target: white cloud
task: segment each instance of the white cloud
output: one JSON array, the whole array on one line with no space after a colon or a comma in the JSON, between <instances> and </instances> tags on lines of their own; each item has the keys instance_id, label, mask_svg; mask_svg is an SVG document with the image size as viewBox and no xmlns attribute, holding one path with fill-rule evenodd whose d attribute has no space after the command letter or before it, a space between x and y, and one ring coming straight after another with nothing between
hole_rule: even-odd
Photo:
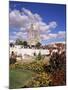
<instances>
[{"instance_id":1,"label":"white cloud","mask_svg":"<svg viewBox=\"0 0 68 90\"><path fill-rule=\"evenodd\" d=\"M39 14L35 13L34 15L30 10L23 8L22 10L25 16L26 15L27 15L31 23L34 23L38 21L42 21L42 19Z\"/></svg>"},{"instance_id":2,"label":"white cloud","mask_svg":"<svg viewBox=\"0 0 68 90\"><path fill-rule=\"evenodd\" d=\"M9 40L10 43L14 43L16 41L12 40Z\"/></svg>"},{"instance_id":3,"label":"white cloud","mask_svg":"<svg viewBox=\"0 0 68 90\"><path fill-rule=\"evenodd\" d=\"M58 37L61 38L65 38L65 33L66 35L65 31L59 31L58 33Z\"/></svg>"},{"instance_id":4,"label":"white cloud","mask_svg":"<svg viewBox=\"0 0 68 90\"><path fill-rule=\"evenodd\" d=\"M66 43L65 41L53 41L55 42L51 42L50 44L59 43L67 44Z\"/></svg>"},{"instance_id":5,"label":"white cloud","mask_svg":"<svg viewBox=\"0 0 68 90\"><path fill-rule=\"evenodd\" d=\"M56 28L57 24L55 21L53 21L49 23L50 28Z\"/></svg>"},{"instance_id":6,"label":"white cloud","mask_svg":"<svg viewBox=\"0 0 68 90\"><path fill-rule=\"evenodd\" d=\"M11 35L9 36L10 40L16 40L18 36L16 35L12 36L14 35Z\"/></svg>"},{"instance_id":7,"label":"white cloud","mask_svg":"<svg viewBox=\"0 0 68 90\"><path fill-rule=\"evenodd\" d=\"M24 39L28 38L27 37L27 30L31 27L31 23L32 23L36 26L33 27L38 30L41 30L39 31L44 33L40 35L43 40L46 40L54 38L65 38L65 31L60 31L57 33L52 33L51 30L56 28L57 26L57 25L56 21L52 21L48 23L50 24L48 24L45 22L43 22L43 20L40 15L36 13L32 13L30 10L23 8L21 12L18 10L14 10L10 11L9 17L9 21L10 27L15 28L19 28L19 31L17 32L13 31L14 35L15 36L10 35L10 40L14 40L18 38L19 37L23 38Z\"/></svg>"},{"instance_id":8,"label":"white cloud","mask_svg":"<svg viewBox=\"0 0 68 90\"><path fill-rule=\"evenodd\" d=\"M46 35L41 35L41 39L46 40L50 39L50 37L49 36L45 34Z\"/></svg>"},{"instance_id":9,"label":"white cloud","mask_svg":"<svg viewBox=\"0 0 68 90\"><path fill-rule=\"evenodd\" d=\"M56 38L57 36L57 34L53 33L51 33L49 34L50 38Z\"/></svg>"},{"instance_id":10,"label":"white cloud","mask_svg":"<svg viewBox=\"0 0 68 90\"><path fill-rule=\"evenodd\" d=\"M40 30L45 31L49 30L53 28L56 28L57 24L55 21L53 21L48 24L47 25L44 21L43 23L43 20L39 14L35 13L33 14L30 10L23 8L21 13L19 10L12 10L9 15L9 23L11 27L18 28L16 27L20 28L20 31L22 27L23 28L22 31L23 29L26 30L30 27L31 23L35 24L38 23L39 29Z\"/></svg>"},{"instance_id":11,"label":"white cloud","mask_svg":"<svg viewBox=\"0 0 68 90\"><path fill-rule=\"evenodd\" d=\"M57 34L51 33L47 34L43 35L45 34L41 35L41 38L44 40L53 39L51 38L56 38L57 36Z\"/></svg>"},{"instance_id":12,"label":"white cloud","mask_svg":"<svg viewBox=\"0 0 68 90\"><path fill-rule=\"evenodd\" d=\"M24 40L28 39L27 38L27 32L24 32L24 33L20 31L21 32L14 32L14 35L10 35L9 39L10 37L10 41L14 42L17 38Z\"/></svg>"},{"instance_id":13,"label":"white cloud","mask_svg":"<svg viewBox=\"0 0 68 90\"><path fill-rule=\"evenodd\" d=\"M42 34L41 37L43 40L46 40L54 38L65 38L65 31L59 31L58 33L54 33Z\"/></svg>"},{"instance_id":14,"label":"white cloud","mask_svg":"<svg viewBox=\"0 0 68 90\"><path fill-rule=\"evenodd\" d=\"M15 31L13 33L15 36L17 32Z\"/></svg>"},{"instance_id":15,"label":"white cloud","mask_svg":"<svg viewBox=\"0 0 68 90\"><path fill-rule=\"evenodd\" d=\"M24 32L18 32L17 31L16 36L22 36L27 35L27 32L22 33Z\"/></svg>"},{"instance_id":16,"label":"white cloud","mask_svg":"<svg viewBox=\"0 0 68 90\"><path fill-rule=\"evenodd\" d=\"M28 16L24 15L21 15L21 12L18 10L14 10L10 12L9 17L9 23L11 27L16 27L14 28L20 27L18 28L25 27L26 24L30 22L29 21Z\"/></svg>"}]
</instances>

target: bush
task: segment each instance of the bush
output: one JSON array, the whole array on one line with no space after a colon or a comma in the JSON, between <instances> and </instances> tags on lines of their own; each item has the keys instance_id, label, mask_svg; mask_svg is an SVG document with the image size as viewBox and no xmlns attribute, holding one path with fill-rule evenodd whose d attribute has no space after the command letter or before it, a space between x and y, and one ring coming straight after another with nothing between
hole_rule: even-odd
<instances>
[{"instance_id":1,"label":"bush","mask_svg":"<svg viewBox=\"0 0 68 90\"><path fill-rule=\"evenodd\" d=\"M60 69L56 70L57 71L53 72L51 79L52 77L52 82L51 82L53 87L54 86L66 85L66 74L64 70L58 70Z\"/></svg>"},{"instance_id":2,"label":"bush","mask_svg":"<svg viewBox=\"0 0 68 90\"><path fill-rule=\"evenodd\" d=\"M50 62L51 71L56 71L54 70L65 68L66 66L66 57L65 52L60 53L62 54L54 53L53 54L50 59L50 61L49 64Z\"/></svg>"},{"instance_id":3,"label":"bush","mask_svg":"<svg viewBox=\"0 0 68 90\"><path fill-rule=\"evenodd\" d=\"M52 73L52 85L54 86L65 85L66 83L66 57L65 52L60 53L62 54L55 53L51 56L50 60L50 64L51 70L50 70Z\"/></svg>"},{"instance_id":4,"label":"bush","mask_svg":"<svg viewBox=\"0 0 68 90\"><path fill-rule=\"evenodd\" d=\"M24 87L39 87L52 86L56 86L65 85L66 83L66 56L64 51L62 54L61 52L60 56L58 53L54 53L51 57L50 60L49 65L45 65L45 63L41 60L39 59L31 63L27 63L19 64L16 65L16 68L27 70L31 70L35 72L36 73L34 77L29 81L28 81ZM42 55L37 55L40 56Z\"/></svg>"},{"instance_id":5,"label":"bush","mask_svg":"<svg viewBox=\"0 0 68 90\"><path fill-rule=\"evenodd\" d=\"M42 58L41 52L40 51L36 57L36 60L41 60Z\"/></svg>"},{"instance_id":6,"label":"bush","mask_svg":"<svg viewBox=\"0 0 68 90\"><path fill-rule=\"evenodd\" d=\"M10 64L15 64L16 62L16 56L14 52L12 51L11 55L9 61L10 59Z\"/></svg>"},{"instance_id":7,"label":"bush","mask_svg":"<svg viewBox=\"0 0 68 90\"><path fill-rule=\"evenodd\" d=\"M50 75L46 74L48 73L43 72L42 73L36 74L37 75L33 78L31 79L33 80L28 81L25 86L28 87L41 87L50 86L51 80Z\"/></svg>"},{"instance_id":8,"label":"bush","mask_svg":"<svg viewBox=\"0 0 68 90\"><path fill-rule=\"evenodd\" d=\"M43 65L44 71L48 73L51 73L52 69L51 71L51 66L49 65Z\"/></svg>"},{"instance_id":9,"label":"bush","mask_svg":"<svg viewBox=\"0 0 68 90\"><path fill-rule=\"evenodd\" d=\"M16 62L16 58L10 58L10 64L15 64Z\"/></svg>"},{"instance_id":10,"label":"bush","mask_svg":"<svg viewBox=\"0 0 68 90\"><path fill-rule=\"evenodd\" d=\"M35 61L31 63L29 63L17 64L15 66L16 68L25 70L29 70L37 72L41 72L45 69L43 68L44 62L40 61Z\"/></svg>"}]
</instances>

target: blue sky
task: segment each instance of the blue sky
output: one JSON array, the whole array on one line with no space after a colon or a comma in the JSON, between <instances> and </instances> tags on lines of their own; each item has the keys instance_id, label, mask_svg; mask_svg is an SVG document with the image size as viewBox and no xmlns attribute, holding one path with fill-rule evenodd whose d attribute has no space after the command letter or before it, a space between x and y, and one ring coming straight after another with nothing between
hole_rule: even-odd
<instances>
[{"instance_id":1,"label":"blue sky","mask_svg":"<svg viewBox=\"0 0 68 90\"><path fill-rule=\"evenodd\" d=\"M30 26L30 23L37 23L38 27L39 26L41 41L42 44L47 44L55 42L65 42L66 25L66 6L62 4L63 5L58 4L54 4L40 3L23 2L22 2L10 1L9 4L9 33L10 41L14 41L18 38L21 38L25 40L27 39L27 31L26 29L28 28L25 28Z\"/></svg>"}]
</instances>

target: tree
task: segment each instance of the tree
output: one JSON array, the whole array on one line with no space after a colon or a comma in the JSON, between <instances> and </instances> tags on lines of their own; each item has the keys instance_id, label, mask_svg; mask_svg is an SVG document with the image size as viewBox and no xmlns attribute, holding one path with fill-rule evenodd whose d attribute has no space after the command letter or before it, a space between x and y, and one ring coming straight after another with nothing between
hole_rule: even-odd
<instances>
[{"instance_id":1,"label":"tree","mask_svg":"<svg viewBox=\"0 0 68 90\"><path fill-rule=\"evenodd\" d=\"M52 80L51 85L54 86L66 85L66 74L64 70L62 69L60 70L58 69L52 73L52 77L51 78Z\"/></svg>"},{"instance_id":2,"label":"tree","mask_svg":"<svg viewBox=\"0 0 68 90\"><path fill-rule=\"evenodd\" d=\"M35 45L37 46L35 47L39 49L41 45L41 43L39 42Z\"/></svg>"},{"instance_id":3,"label":"tree","mask_svg":"<svg viewBox=\"0 0 68 90\"><path fill-rule=\"evenodd\" d=\"M39 52L36 58L38 59L36 60L41 60L42 58L41 52Z\"/></svg>"},{"instance_id":4,"label":"tree","mask_svg":"<svg viewBox=\"0 0 68 90\"><path fill-rule=\"evenodd\" d=\"M14 47L14 44L12 43L10 43L10 47Z\"/></svg>"},{"instance_id":5,"label":"tree","mask_svg":"<svg viewBox=\"0 0 68 90\"><path fill-rule=\"evenodd\" d=\"M53 53L50 59L50 63L49 61L50 64L46 66L45 64L43 67L45 71L46 72L50 74L51 74L51 78L52 80L51 85L53 86L66 85L66 52L62 52L61 54L55 53Z\"/></svg>"},{"instance_id":6,"label":"tree","mask_svg":"<svg viewBox=\"0 0 68 90\"><path fill-rule=\"evenodd\" d=\"M15 64L16 62L16 56L14 52L12 51L10 58L10 64Z\"/></svg>"},{"instance_id":7,"label":"tree","mask_svg":"<svg viewBox=\"0 0 68 90\"><path fill-rule=\"evenodd\" d=\"M17 39L15 43L17 45L23 45L23 41L19 39Z\"/></svg>"},{"instance_id":8,"label":"tree","mask_svg":"<svg viewBox=\"0 0 68 90\"><path fill-rule=\"evenodd\" d=\"M26 48L28 45L27 41L23 41L23 46Z\"/></svg>"},{"instance_id":9,"label":"tree","mask_svg":"<svg viewBox=\"0 0 68 90\"><path fill-rule=\"evenodd\" d=\"M60 59L60 55L57 53L53 53L50 59L50 63L49 61L51 68L51 70L54 71L59 68L61 68Z\"/></svg>"},{"instance_id":10,"label":"tree","mask_svg":"<svg viewBox=\"0 0 68 90\"><path fill-rule=\"evenodd\" d=\"M61 70L62 68L66 73L66 56L65 52L60 53L62 54L56 53L54 52L50 58L49 65L45 65L43 66L45 71L47 72L51 72L49 73L53 72L52 73L56 71L57 69Z\"/></svg>"}]
</instances>

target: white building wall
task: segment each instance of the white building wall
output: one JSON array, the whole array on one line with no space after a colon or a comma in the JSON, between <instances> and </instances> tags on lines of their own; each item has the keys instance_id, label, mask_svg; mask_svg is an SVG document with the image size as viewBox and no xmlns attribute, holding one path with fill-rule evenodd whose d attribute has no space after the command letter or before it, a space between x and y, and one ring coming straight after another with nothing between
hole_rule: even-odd
<instances>
[{"instance_id":1,"label":"white building wall","mask_svg":"<svg viewBox=\"0 0 68 90\"><path fill-rule=\"evenodd\" d=\"M16 52L16 55L22 55L22 57L26 54L30 56L33 56L35 52L38 56L39 51L42 55L49 55L50 53L48 49L43 49L45 50L41 49L30 49L24 48L20 48L16 47L18 48L14 47L15 48L10 48L10 55L13 50L15 54Z\"/></svg>"}]
</instances>

